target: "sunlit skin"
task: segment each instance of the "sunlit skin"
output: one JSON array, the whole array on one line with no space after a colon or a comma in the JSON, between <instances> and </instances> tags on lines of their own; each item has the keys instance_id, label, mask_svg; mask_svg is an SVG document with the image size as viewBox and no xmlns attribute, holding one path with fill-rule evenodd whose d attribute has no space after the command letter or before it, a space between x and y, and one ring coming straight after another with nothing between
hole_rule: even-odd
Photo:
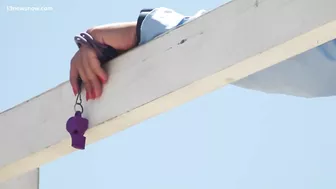
<instances>
[{"instance_id":1,"label":"sunlit skin","mask_svg":"<svg viewBox=\"0 0 336 189\"><path fill-rule=\"evenodd\" d=\"M97 57L94 51L88 47L82 46L75 54L71 60L70 75L70 81L73 91L75 95L79 92L79 87L77 81L78 75L82 79L84 87L86 91L86 99L97 99L102 95L102 91L103 85L107 82L108 78L108 74L103 70ZM125 23L120 23L97 26L92 28L87 31L97 42L108 45L120 51L125 51L130 49L136 46L136 22L129 22Z\"/></svg>"}]
</instances>

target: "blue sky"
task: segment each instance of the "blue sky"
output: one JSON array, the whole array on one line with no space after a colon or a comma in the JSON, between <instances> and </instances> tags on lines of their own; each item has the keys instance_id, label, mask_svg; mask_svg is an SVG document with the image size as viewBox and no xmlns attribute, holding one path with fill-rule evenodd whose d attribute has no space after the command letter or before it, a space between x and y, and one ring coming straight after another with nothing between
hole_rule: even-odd
<instances>
[{"instance_id":1,"label":"blue sky","mask_svg":"<svg viewBox=\"0 0 336 189\"><path fill-rule=\"evenodd\" d=\"M336 131L334 115L336 104L335 97L314 99L308 99L279 95L270 95L259 92L228 86L187 103L168 112L143 122L127 130L89 146L85 151L79 151L41 167L40 189L91 189L95 188L104 189L116 188L121 189L190 189L218 188L239 189L321 189L336 188L336 152L335 148L336 140L334 136ZM78 0L68 1L34 0L1 0L0 16L2 43L1 47L0 78L1 93L0 110L5 110L45 91L68 79L69 61L77 48L73 41L73 36L91 26L114 22L135 21L141 8L162 6L172 8L189 16L200 9L212 9L227 1L211 0L199 2L190 0L180 1L174 0L162 2L152 0L132 1L117 1L99 0L83 2ZM6 6L53 6L53 12L6 12Z\"/></svg>"}]
</instances>

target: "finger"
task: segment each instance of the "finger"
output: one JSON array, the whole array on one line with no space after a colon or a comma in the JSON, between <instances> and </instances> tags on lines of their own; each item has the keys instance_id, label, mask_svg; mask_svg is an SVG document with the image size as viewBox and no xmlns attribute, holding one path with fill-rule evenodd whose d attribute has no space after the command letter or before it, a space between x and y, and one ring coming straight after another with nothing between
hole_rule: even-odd
<instances>
[{"instance_id":1,"label":"finger","mask_svg":"<svg viewBox=\"0 0 336 189\"><path fill-rule=\"evenodd\" d=\"M77 70L74 65L75 64L71 64L70 75L70 83L72 87L74 95L77 95L78 94L79 88L77 80L79 74Z\"/></svg>"},{"instance_id":2,"label":"finger","mask_svg":"<svg viewBox=\"0 0 336 189\"><path fill-rule=\"evenodd\" d=\"M78 79L77 81L79 74L79 73L76 67L76 63L78 60L78 55L79 57L78 50L77 52L72 59L70 65L70 78L69 76L70 83L72 87L74 95L78 95L77 94L79 90L78 81L77 83Z\"/></svg>"},{"instance_id":3,"label":"finger","mask_svg":"<svg viewBox=\"0 0 336 189\"><path fill-rule=\"evenodd\" d=\"M77 63L77 69L79 73L81 79L83 83L84 87L86 91L86 100L89 100L91 98L90 93L90 92L92 89L91 85L86 74L84 67L83 61L81 61L78 65ZM83 60L83 58L81 59Z\"/></svg>"},{"instance_id":4,"label":"finger","mask_svg":"<svg viewBox=\"0 0 336 189\"><path fill-rule=\"evenodd\" d=\"M106 83L108 78L108 76L107 74L101 66L101 64L98 59L96 53L95 55L94 51L90 51L88 54L88 59L90 60L89 64L90 62L90 67L93 72L99 79L102 83Z\"/></svg>"},{"instance_id":5,"label":"finger","mask_svg":"<svg viewBox=\"0 0 336 189\"><path fill-rule=\"evenodd\" d=\"M100 67L100 63L98 59L96 57L94 58L90 58L89 61L89 65L92 71L96 76L96 77L100 78L100 81L96 79L92 81L95 83L93 84L94 88L96 97L100 97L102 93L102 83L106 83L107 79L106 72ZM101 76L97 75L97 69L101 70L102 74L106 76Z\"/></svg>"},{"instance_id":6,"label":"finger","mask_svg":"<svg viewBox=\"0 0 336 189\"><path fill-rule=\"evenodd\" d=\"M96 78L95 80L90 80L91 83L93 88L92 90L94 95L94 99L99 98L101 96L102 92L102 83L100 82L99 81L97 77Z\"/></svg>"},{"instance_id":7,"label":"finger","mask_svg":"<svg viewBox=\"0 0 336 189\"><path fill-rule=\"evenodd\" d=\"M84 58L83 62L85 71L92 88L90 92L90 95L92 99L94 99L100 96L101 92L101 84L98 79L94 72L92 70L90 66L91 62L96 61L98 60L91 58L92 59L86 58Z\"/></svg>"},{"instance_id":8,"label":"finger","mask_svg":"<svg viewBox=\"0 0 336 189\"><path fill-rule=\"evenodd\" d=\"M91 70L90 65L89 67L88 53L90 53L91 49L86 46L84 46L80 49L82 53L82 66L87 78L87 81L85 85L86 86L86 90L87 100L92 99L96 98L95 97L93 89L93 82L90 81L95 79L95 76Z\"/></svg>"}]
</instances>

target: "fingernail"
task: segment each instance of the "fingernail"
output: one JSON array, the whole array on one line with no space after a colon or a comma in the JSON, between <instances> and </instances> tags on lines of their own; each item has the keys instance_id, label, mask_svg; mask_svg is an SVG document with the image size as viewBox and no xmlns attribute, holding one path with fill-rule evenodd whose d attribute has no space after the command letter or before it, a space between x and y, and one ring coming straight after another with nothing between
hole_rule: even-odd
<instances>
[{"instance_id":1,"label":"fingernail","mask_svg":"<svg viewBox=\"0 0 336 189\"><path fill-rule=\"evenodd\" d=\"M107 80L104 78L100 76L99 75L99 80L100 78L101 82L105 84Z\"/></svg>"},{"instance_id":2,"label":"fingernail","mask_svg":"<svg viewBox=\"0 0 336 189\"><path fill-rule=\"evenodd\" d=\"M95 92L95 97L96 99L100 97L98 93L99 92Z\"/></svg>"},{"instance_id":3,"label":"fingernail","mask_svg":"<svg viewBox=\"0 0 336 189\"><path fill-rule=\"evenodd\" d=\"M90 100L89 99L89 94L90 93L86 92L86 101Z\"/></svg>"},{"instance_id":4,"label":"fingernail","mask_svg":"<svg viewBox=\"0 0 336 189\"><path fill-rule=\"evenodd\" d=\"M97 98L96 97L95 92L91 92L91 95L90 95L92 98L93 99Z\"/></svg>"},{"instance_id":5,"label":"fingernail","mask_svg":"<svg viewBox=\"0 0 336 189\"><path fill-rule=\"evenodd\" d=\"M73 89L73 92L75 96L77 95L77 91L74 87Z\"/></svg>"}]
</instances>

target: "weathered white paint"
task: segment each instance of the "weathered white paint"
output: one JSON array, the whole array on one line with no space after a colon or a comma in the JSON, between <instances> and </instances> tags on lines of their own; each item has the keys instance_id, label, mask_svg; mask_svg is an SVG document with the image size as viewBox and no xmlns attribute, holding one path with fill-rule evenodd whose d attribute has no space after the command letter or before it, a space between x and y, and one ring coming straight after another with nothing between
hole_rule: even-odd
<instances>
[{"instance_id":1,"label":"weathered white paint","mask_svg":"<svg viewBox=\"0 0 336 189\"><path fill-rule=\"evenodd\" d=\"M36 170L30 171L25 174L19 176L11 179L5 182L0 183L0 189L39 189L39 171L37 168Z\"/></svg>"},{"instance_id":2,"label":"weathered white paint","mask_svg":"<svg viewBox=\"0 0 336 189\"><path fill-rule=\"evenodd\" d=\"M85 115L90 121L90 128L86 135L89 144L109 136L197 97L214 90L278 63L333 39L336 37L336 0L235 0L157 39L118 58L109 64L107 68L110 75L109 81L100 100L90 102L85 104ZM74 151L70 146L70 138L65 129L65 122L73 113L73 105L75 98L72 94L70 86L67 82L16 107L0 114L1 127L6 127L5 132L0 133L1 137L0 149L1 153L0 168L0 180L10 179Z\"/></svg>"}]
</instances>

